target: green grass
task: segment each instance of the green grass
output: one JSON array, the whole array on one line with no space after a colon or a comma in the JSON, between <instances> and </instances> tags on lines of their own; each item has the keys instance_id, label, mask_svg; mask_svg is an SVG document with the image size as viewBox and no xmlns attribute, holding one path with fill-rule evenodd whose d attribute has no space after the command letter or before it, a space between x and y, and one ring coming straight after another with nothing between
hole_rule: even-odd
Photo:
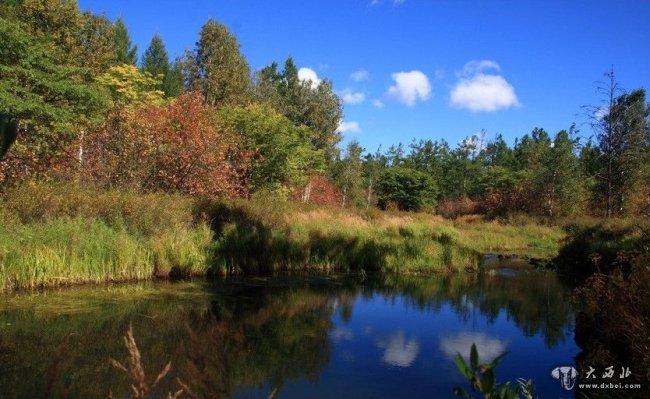
<instances>
[{"instance_id":1,"label":"green grass","mask_svg":"<svg viewBox=\"0 0 650 399\"><path fill-rule=\"evenodd\" d=\"M206 214L213 215L213 228L216 234L217 246L216 254L224 269L228 268L247 273L261 273L284 269L301 269L307 266L320 270L376 270L394 272L427 272L454 271L478 267L482 253L500 253L530 257L550 258L556 255L564 234L561 228L537 225L532 221L515 225L476 218L466 218L453 222L434 215L398 212L382 212L374 210L345 210L338 208L318 208L293 205L263 205L241 201L204 204Z\"/></svg>"},{"instance_id":2,"label":"green grass","mask_svg":"<svg viewBox=\"0 0 650 399\"><path fill-rule=\"evenodd\" d=\"M551 226L537 223L533 220L515 224L501 221L490 221L478 220L466 217L458 219L453 225L459 230L459 240L470 248L482 253L493 253L535 258L552 258L557 255L562 241L566 235L562 228L558 226Z\"/></svg>"},{"instance_id":3,"label":"green grass","mask_svg":"<svg viewBox=\"0 0 650 399\"><path fill-rule=\"evenodd\" d=\"M281 270L353 270L399 272L444 272L478 268L483 253L500 253L522 256L548 258L555 256L564 234L560 227L550 227L525 219L507 222L490 221L477 217L465 217L452 221L430 214L312 207L280 202L201 200L170 194L140 194L122 190L103 191L75 184L49 185L27 184L4 193L4 199L0 201L0 291L93 282L141 280L154 276L224 274L230 272L248 274L266 274Z\"/></svg>"},{"instance_id":4,"label":"green grass","mask_svg":"<svg viewBox=\"0 0 650 399\"><path fill-rule=\"evenodd\" d=\"M168 274L174 266L182 275L205 274L205 267L209 264L210 248L212 244L210 230L205 226L199 226L189 229L181 227L149 236L137 236L124 229L110 227L101 220L81 218L58 218L36 224L22 224L4 225L0 227L0 287L5 290L60 285L69 285L88 282L120 281L149 279L155 274Z\"/></svg>"},{"instance_id":5,"label":"green grass","mask_svg":"<svg viewBox=\"0 0 650 399\"><path fill-rule=\"evenodd\" d=\"M159 194L139 194L119 190L103 191L73 184L63 185L28 184L7 192L0 204L0 291L46 286L69 285L92 282L142 280L157 275L204 275L212 262L213 244L212 233L207 225L193 216L193 200L179 196Z\"/></svg>"},{"instance_id":6,"label":"green grass","mask_svg":"<svg viewBox=\"0 0 650 399\"><path fill-rule=\"evenodd\" d=\"M306 268L321 270L374 270L396 272L457 270L467 267L477 267L480 260L480 253L464 247L455 241L453 227L423 222L408 214L368 213L343 210L335 208L286 207L280 210L247 202L209 203L207 214L214 215L213 222L217 243L216 258L220 260L222 267L245 273L267 273L279 270L302 270Z\"/></svg>"}]
</instances>

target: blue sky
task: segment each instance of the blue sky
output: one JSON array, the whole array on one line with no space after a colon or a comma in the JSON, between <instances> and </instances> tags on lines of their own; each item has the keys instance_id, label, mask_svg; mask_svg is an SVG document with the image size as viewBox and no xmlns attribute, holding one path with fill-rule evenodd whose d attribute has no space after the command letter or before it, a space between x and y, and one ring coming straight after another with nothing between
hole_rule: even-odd
<instances>
[{"instance_id":1,"label":"blue sky","mask_svg":"<svg viewBox=\"0 0 650 399\"><path fill-rule=\"evenodd\" d=\"M501 132L509 143L536 127L543 127L552 134L576 122L585 136L590 134L581 106L599 104L596 83L613 64L619 83L627 90L650 85L650 0L563 0L528 1L504 0L300 0L272 1L250 0L156 0L114 0L110 1L80 0L80 9L105 14L112 20L122 15L141 54L155 33L160 33L172 57L194 47L201 27L210 17L224 23L235 33L252 68L256 70L276 60L281 64L292 55L304 74L332 80L337 91L346 101L344 111L345 142L356 138L369 152L400 142L409 143L414 139L446 139L453 146L464 138L485 129L488 140Z\"/></svg>"}]
</instances>

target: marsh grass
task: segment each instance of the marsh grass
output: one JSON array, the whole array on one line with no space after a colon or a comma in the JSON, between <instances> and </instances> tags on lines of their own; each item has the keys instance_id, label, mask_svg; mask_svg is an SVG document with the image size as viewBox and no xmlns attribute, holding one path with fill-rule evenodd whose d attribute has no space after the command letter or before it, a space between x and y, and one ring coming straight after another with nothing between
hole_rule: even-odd
<instances>
[{"instance_id":1,"label":"marsh grass","mask_svg":"<svg viewBox=\"0 0 650 399\"><path fill-rule=\"evenodd\" d=\"M454 225L458 232L458 239L470 248L482 253L492 253L540 258L551 258L557 255L562 241L566 235L561 226L547 225L531 220L524 223L514 223L510 221L488 220L478 220L461 217L455 221Z\"/></svg>"},{"instance_id":2,"label":"marsh grass","mask_svg":"<svg viewBox=\"0 0 650 399\"><path fill-rule=\"evenodd\" d=\"M4 192L2 207L11 218L24 224L40 223L59 218L99 219L111 228L124 229L135 235L151 235L160 231L170 230L176 225L191 226L194 222L192 211L194 202L191 198L179 195L160 193L140 193L123 189L103 190L85 184L71 183L57 183L28 182Z\"/></svg>"},{"instance_id":3,"label":"marsh grass","mask_svg":"<svg viewBox=\"0 0 650 399\"><path fill-rule=\"evenodd\" d=\"M0 204L0 291L9 291L17 289L114 281L125 281L149 279L153 276L176 276L203 275L212 263L213 244L212 233L207 224L195 219L192 211L193 201L185 197L165 194L137 194L132 192L112 190L104 191L75 184L46 185L41 183L27 184L5 192Z\"/></svg>"},{"instance_id":4,"label":"marsh grass","mask_svg":"<svg viewBox=\"0 0 650 399\"><path fill-rule=\"evenodd\" d=\"M444 272L478 268L483 253L500 253L524 256L549 258L555 256L564 233L561 228L535 224L531 221L517 225L477 218L460 218L453 222L434 215L399 212L384 212L303 206L285 204L281 206L249 202L236 201L232 202L206 202L201 205L202 213L209 216L216 241L215 259L222 265L220 271L249 274L309 268L320 270L352 270L402 272Z\"/></svg>"},{"instance_id":5,"label":"marsh grass","mask_svg":"<svg viewBox=\"0 0 650 399\"><path fill-rule=\"evenodd\" d=\"M123 281L148 279L155 275L165 275L176 269L178 275L205 274L205 267L210 264L211 234L206 226L187 228L181 226L149 236L135 235L123 228L112 228L101 220L78 218L58 218L40 223L5 225L0 227L0 289L8 290L46 286L69 285L87 282Z\"/></svg>"},{"instance_id":6,"label":"marsh grass","mask_svg":"<svg viewBox=\"0 0 650 399\"><path fill-rule=\"evenodd\" d=\"M482 253L497 253L546 258L555 256L564 233L561 228L539 224L532 220L493 221L473 216L464 216L452 221L431 214L305 206L282 201L241 200L231 201L199 199L167 194L142 194L126 191L97 189L72 183L55 185L28 183L3 193L0 210L0 291L93 282L142 280L154 277L174 277L221 274L267 274L282 270L420 272L448 272L479 268Z\"/></svg>"}]
</instances>

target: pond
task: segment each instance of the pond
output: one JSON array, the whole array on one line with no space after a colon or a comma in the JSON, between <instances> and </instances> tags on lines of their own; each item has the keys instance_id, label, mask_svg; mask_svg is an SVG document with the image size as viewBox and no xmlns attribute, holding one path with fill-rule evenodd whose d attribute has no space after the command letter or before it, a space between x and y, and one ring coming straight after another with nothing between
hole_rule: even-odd
<instances>
[{"instance_id":1,"label":"pond","mask_svg":"<svg viewBox=\"0 0 650 399\"><path fill-rule=\"evenodd\" d=\"M485 273L444 276L297 275L209 282L152 283L79 288L0 296L0 390L3 398L54 397L127 397L131 381L125 373L109 364L110 357L128 366L123 338L131 324L149 384L171 360L171 370L155 389L154 397L166 397L167 393L179 389L177 378L193 390L196 397L275 398L415 398L452 397L456 386L468 387L452 362L458 351L467 357L472 343L476 343L481 360L490 360L503 353L507 353L497 370L497 381L533 378L539 398L573 397L549 375L554 367L574 365L574 358L579 351L573 340L574 315L570 301L570 288L561 284L553 273L524 269L499 269Z\"/></svg>"}]
</instances>

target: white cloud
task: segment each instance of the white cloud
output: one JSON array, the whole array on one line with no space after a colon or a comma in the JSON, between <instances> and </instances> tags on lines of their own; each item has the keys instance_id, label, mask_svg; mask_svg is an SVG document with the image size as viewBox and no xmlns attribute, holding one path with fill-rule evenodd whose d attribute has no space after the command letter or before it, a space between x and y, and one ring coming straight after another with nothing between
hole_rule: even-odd
<instances>
[{"instance_id":1,"label":"white cloud","mask_svg":"<svg viewBox=\"0 0 650 399\"><path fill-rule=\"evenodd\" d=\"M430 98L431 88L428 77L423 72L416 70L413 71L393 73L391 76L396 83L387 90L387 95L394 98L410 107L414 106L418 100L425 101Z\"/></svg>"},{"instance_id":2,"label":"white cloud","mask_svg":"<svg viewBox=\"0 0 650 399\"><path fill-rule=\"evenodd\" d=\"M476 345L480 358L481 363L486 363L491 361L506 351L507 343L495 338L491 338L484 333L470 332L462 332L452 336L442 337L440 340L440 348L451 361L459 352L468 362L472 343Z\"/></svg>"},{"instance_id":3,"label":"white cloud","mask_svg":"<svg viewBox=\"0 0 650 399\"><path fill-rule=\"evenodd\" d=\"M392 366L401 367L410 367L416 359L419 352L419 342L414 338L412 338L407 341L403 331L398 331L390 336L388 342L378 342L378 346L384 349L384 354L382 358L382 361Z\"/></svg>"},{"instance_id":4,"label":"white cloud","mask_svg":"<svg viewBox=\"0 0 650 399\"><path fill-rule=\"evenodd\" d=\"M379 109L384 107L384 103L380 100L378 99L374 99L372 102L372 106Z\"/></svg>"},{"instance_id":5,"label":"white cloud","mask_svg":"<svg viewBox=\"0 0 650 399\"><path fill-rule=\"evenodd\" d=\"M404 0L394 0L393 3L394 6L398 6L403 4L406 1Z\"/></svg>"},{"instance_id":6,"label":"white cloud","mask_svg":"<svg viewBox=\"0 0 650 399\"><path fill-rule=\"evenodd\" d=\"M361 92L355 92L350 89L346 89L341 92L341 97L344 103L349 104L359 104L365 101L366 97L365 93Z\"/></svg>"},{"instance_id":7,"label":"white cloud","mask_svg":"<svg viewBox=\"0 0 650 399\"><path fill-rule=\"evenodd\" d=\"M465 108L471 111L476 112L484 111L489 112L520 106L513 86L504 79L501 75L484 73L487 70L493 70L499 73L500 67L496 62L488 60L483 60L479 61L471 61L466 64L458 75L459 80L451 90L450 95L450 102L452 106L459 108Z\"/></svg>"},{"instance_id":8,"label":"white cloud","mask_svg":"<svg viewBox=\"0 0 650 399\"><path fill-rule=\"evenodd\" d=\"M381 1L379 0L372 0L370 4L371 6L375 6L381 4Z\"/></svg>"},{"instance_id":9,"label":"white cloud","mask_svg":"<svg viewBox=\"0 0 650 399\"><path fill-rule=\"evenodd\" d=\"M305 82L311 82L312 89L313 88L315 88L319 85L321 81L318 77L316 72L312 69L304 67L298 70L298 77L300 81Z\"/></svg>"},{"instance_id":10,"label":"white cloud","mask_svg":"<svg viewBox=\"0 0 650 399\"><path fill-rule=\"evenodd\" d=\"M361 133L361 128L358 122L354 121L340 121L338 126L337 131L343 134L350 133Z\"/></svg>"},{"instance_id":11,"label":"white cloud","mask_svg":"<svg viewBox=\"0 0 650 399\"><path fill-rule=\"evenodd\" d=\"M369 74L366 70L362 69L361 69L354 72L350 75L350 79L356 82L358 82L366 80L369 78Z\"/></svg>"}]
</instances>

